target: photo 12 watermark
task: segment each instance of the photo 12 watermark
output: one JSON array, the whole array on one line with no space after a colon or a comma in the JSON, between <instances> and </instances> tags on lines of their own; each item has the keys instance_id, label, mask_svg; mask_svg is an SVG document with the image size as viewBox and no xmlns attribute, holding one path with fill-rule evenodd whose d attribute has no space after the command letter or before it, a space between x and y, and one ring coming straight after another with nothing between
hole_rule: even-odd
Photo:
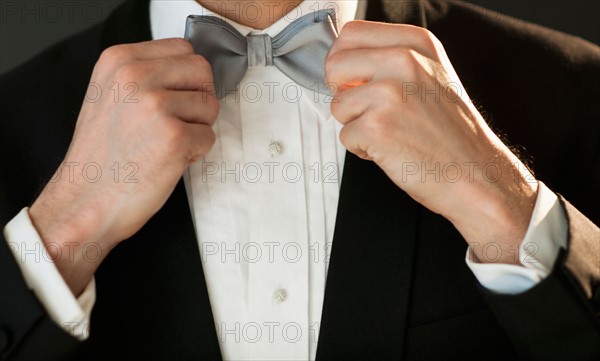
<instances>
[{"instance_id":1,"label":"photo 12 watermark","mask_svg":"<svg viewBox=\"0 0 600 361\"><path fill-rule=\"evenodd\" d=\"M0 21L2 24L11 23L32 23L36 24L45 23L54 24L58 23L65 24L73 24L78 22L93 23L97 22L103 18L104 12L104 7L100 1L64 0L66 1L40 0L4 0L0 2Z\"/></svg>"},{"instance_id":2,"label":"photo 12 watermark","mask_svg":"<svg viewBox=\"0 0 600 361\"><path fill-rule=\"evenodd\" d=\"M331 252L332 242L314 242L309 245L307 241L304 245L297 241L289 241L285 242L275 241L249 241L245 242L235 241L202 241L200 244L202 263L230 263L237 264L242 263L255 264L260 262L269 264L280 263L289 263L293 264L305 262L319 263L320 262L329 263L330 256Z\"/></svg>"},{"instance_id":3,"label":"photo 12 watermark","mask_svg":"<svg viewBox=\"0 0 600 361\"><path fill-rule=\"evenodd\" d=\"M106 167L102 167L98 162L87 162L83 163L77 162L63 162L58 168L48 183L54 183L62 181L73 183L81 181L89 183L97 183L103 180L110 180L116 183L139 183L137 176L140 169L139 164L135 162L127 162L123 163L115 162Z\"/></svg>"}]
</instances>

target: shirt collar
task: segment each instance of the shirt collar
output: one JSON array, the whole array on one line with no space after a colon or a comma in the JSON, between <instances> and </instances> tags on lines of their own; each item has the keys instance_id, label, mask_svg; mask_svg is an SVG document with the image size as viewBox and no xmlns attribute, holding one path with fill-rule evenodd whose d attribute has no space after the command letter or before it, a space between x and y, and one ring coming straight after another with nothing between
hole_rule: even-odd
<instances>
[{"instance_id":1,"label":"shirt collar","mask_svg":"<svg viewBox=\"0 0 600 361\"><path fill-rule=\"evenodd\" d=\"M285 16L269 27L263 30L259 30L236 23L236 22L216 14L207 9L195 0L151 0L150 7L150 21L153 40L184 36L186 20L189 15L210 15L219 17L225 20L245 36L249 34L267 34L273 37L281 31L294 20L302 16L327 7L330 8L332 4L336 9L338 21L338 31L342 28L346 22L356 19L364 19L366 8L366 0L340 0L336 1L328 0L305 0L292 10Z\"/></svg>"}]
</instances>

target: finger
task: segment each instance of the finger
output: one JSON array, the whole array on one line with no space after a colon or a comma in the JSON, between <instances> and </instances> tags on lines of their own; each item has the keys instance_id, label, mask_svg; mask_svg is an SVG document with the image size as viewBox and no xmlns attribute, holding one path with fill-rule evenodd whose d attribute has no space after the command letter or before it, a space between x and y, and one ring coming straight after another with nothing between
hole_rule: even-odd
<instances>
[{"instance_id":1,"label":"finger","mask_svg":"<svg viewBox=\"0 0 600 361\"><path fill-rule=\"evenodd\" d=\"M189 54L138 62L130 66L136 67L135 73L132 77L144 82L151 87L173 90L195 90L210 91L214 88L213 85L212 71L210 65L206 59L199 55Z\"/></svg>"},{"instance_id":2,"label":"finger","mask_svg":"<svg viewBox=\"0 0 600 361\"><path fill-rule=\"evenodd\" d=\"M140 103L143 110L148 114L160 116L166 116L170 119L178 119L179 122L202 124L212 126L219 112L219 104L214 94L197 91L186 91L159 90L142 93L136 100L135 103Z\"/></svg>"},{"instance_id":3,"label":"finger","mask_svg":"<svg viewBox=\"0 0 600 361\"><path fill-rule=\"evenodd\" d=\"M431 32L424 28L405 24L392 24L376 22L362 21L351 21L346 24L330 50L329 54L333 54L339 51L351 49L393 47L406 47L417 51L425 56L435 59L439 42Z\"/></svg>"},{"instance_id":4,"label":"finger","mask_svg":"<svg viewBox=\"0 0 600 361\"><path fill-rule=\"evenodd\" d=\"M207 60L200 55L190 54L166 58L156 59L149 61L151 67L158 68L153 73L153 80L157 86L173 90L199 90L208 91L213 88L212 83L213 80L211 67Z\"/></svg>"},{"instance_id":5,"label":"finger","mask_svg":"<svg viewBox=\"0 0 600 361\"><path fill-rule=\"evenodd\" d=\"M367 140L361 129L360 119L356 121L348 123L341 129L339 138L341 142L347 150L354 154L363 159L372 160L372 159L368 153Z\"/></svg>"},{"instance_id":6,"label":"finger","mask_svg":"<svg viewBox=\"0 0 600 361\"><path fill-rule=\"evenodd\" d=\"M188 136L184 139L186 152L185 151L184 156L189 165L195 162L205 156L210 151L214 144L217 137L211 127L205 124L196 124L184 123L185 130Z\"/></svg>"},{"instance_id":7,"label":"finger","mask_svg":"<svg viewBox=\"0 0 600 361\"><path fill-rule=\"evenodd\" d=\"M377 98L369 92L372 88L371 83L366 83L368 84L358 86L338 93L335 97L335 101L331 102L331 112L337 121L344 125L358 118L366 112L370 105Z\"/></svg>"},{"instance_id":8,"label":"finger","mask_svg":"<svg viewBox=\"0 0 600 361\"><path fill-rule=\"evenodd\" d=\"M372 110L376 111L391 104L397 104L400 100L404 101L404 85L394 80L384 79L358 86L354 88L340 92L336 97L336 102L332 102L331 108L332 114L340 123L345 125L362 117L368 112Z\"/></svg>"},{"instance_id":9,"label":"finger","mask_svg":"<svg viewBox=\"0 0 600 361\"><path fill-rule=\"evenodd\" d=\"M133 61L150 60L174 56L194 54L194 50L190 43L186 40L181 38L171 38L137 43L123 44L116 45L108 48L103 52L102 57L106 58L113 63L121 64Z\"/></svg>"},{"instance_id":10,"label":"finger","mask_svg":"<svg viewBox=\"0 0 600 361\"><path fill-rule=\"evenodd\" d=\"M419 62L416 58L423 57L409 49L400 47L394 47L392 48L364 49L342 50L328 57L325 64L325 77L327 82L335 84L338 92L375 80L388 78L403 81L407 81L412 79L412 74L416 73Z\"/></svg>"},{"instance_id":11,"label":"finger","mask_svg":"<svg viewBox=\"0 0 600 361\"><path fill-rule=\"evenodd\" d=\"M164 91L169 100L166 104L165 110L183 121L188 123L203 124L210 126L214 124L219 112L219 103L214 94L200 91Z\"/></svg>"}]
</instances>

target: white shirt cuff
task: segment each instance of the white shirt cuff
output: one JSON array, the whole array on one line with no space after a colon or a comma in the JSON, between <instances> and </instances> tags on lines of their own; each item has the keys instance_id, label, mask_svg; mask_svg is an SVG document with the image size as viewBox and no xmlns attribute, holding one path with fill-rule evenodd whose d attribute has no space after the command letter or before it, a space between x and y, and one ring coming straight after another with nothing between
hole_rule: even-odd
<instances>
[{"instance_id":1,"label":"white shirt cuff","mask_svg":"<svg viewBox=\"0 0 600 361\"><path fill-rule=\"evenodd\" d=\"M538 195L531 219L525 236L519 247L519 259L523 266L493 263L475 263L470 257L471 249L467 249L466 263L483 286L498 293L511 294L516 294L524 292L535 286L549 275L557 258L560 248L567 248L567 236L568 226L566 216L560 204L557 196L542 182L538 182Z\"/></svg>"},{"instance_id":2,"label":"white shirt cuff","mask_svg":"<svg viewBox=\"0 0 600 361\"><path fill-rule=\"evenodd\" d=\"M28 208L25 208L4 227L3 233L28 286L35 294L53 321L73 336L81 340L87 339L89 335L89 322L92 309L95 302L96 294L94 277L88 284L80 296L76 299L59 272L33 224L28 213Z\"/></svg>"}]
</instances>

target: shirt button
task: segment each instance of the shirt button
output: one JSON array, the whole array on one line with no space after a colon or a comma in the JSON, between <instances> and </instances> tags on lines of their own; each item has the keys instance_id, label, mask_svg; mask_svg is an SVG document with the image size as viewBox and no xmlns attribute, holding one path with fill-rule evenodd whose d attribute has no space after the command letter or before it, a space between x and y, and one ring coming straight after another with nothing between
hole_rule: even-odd
<instances>
[{"instance_id":1,"label":"shirt button","mask_svg":"<svg viewBox=\"0 0 600 361\"><path fill-rule=\"evenodd\" d=\"M273 294L273 301L277 304L279 304L285 301L287 297L287 293L286 290L282 289L277 289Z\"/></svg>"},{"instance_id":2,"label":"shirt button","mask_svg":"<svg viewBox=\"0 0 600 361\"><path fill-rule=\"evenodd\" d=\"M273 141L269 144L268 149L268 150L272 157L273 156L277 156L281 154L281 152L282 148L280 143Z\"/></svg>"}]
</instances>

